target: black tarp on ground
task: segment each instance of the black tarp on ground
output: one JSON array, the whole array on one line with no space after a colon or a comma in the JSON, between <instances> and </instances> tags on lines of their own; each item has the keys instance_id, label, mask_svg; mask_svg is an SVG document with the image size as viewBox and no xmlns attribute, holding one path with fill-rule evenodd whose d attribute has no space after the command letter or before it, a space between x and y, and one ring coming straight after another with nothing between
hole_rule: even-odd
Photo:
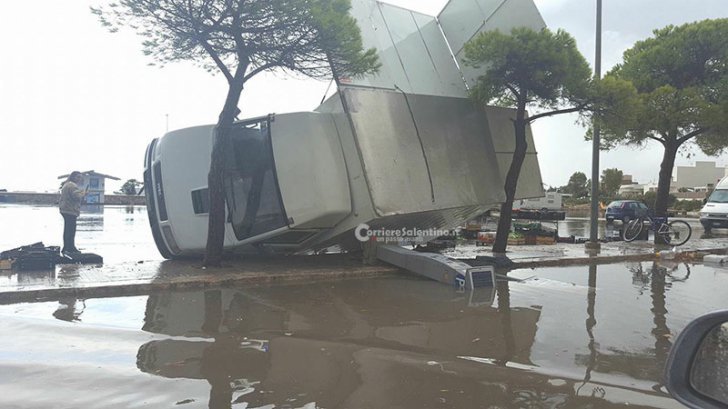
<instances>
[{"instance_id":1,"label":"black tarp on ground","mask_svg":"<svg viewBox=\"0 0 728 409\"><path fill-rule=\"evenodd\" d=\"M103 264L103 258L97 254L89 253L61 254L59 246L45 246L42 242L38 242L8 250L0 253L0 260L13 260L13 269L21 271L42 270L49 270L54 268L58 264Z\"/></svg>"}]
</instances>

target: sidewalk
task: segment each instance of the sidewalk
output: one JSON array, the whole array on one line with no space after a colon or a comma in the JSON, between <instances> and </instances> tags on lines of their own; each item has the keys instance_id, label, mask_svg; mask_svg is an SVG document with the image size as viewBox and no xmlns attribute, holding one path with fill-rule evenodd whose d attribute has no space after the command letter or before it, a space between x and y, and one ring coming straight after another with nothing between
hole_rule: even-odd
<instances>
[{"instance_id":1,"label":"sidewalk","mask_svg":"<svg viewBox=\"0 0 728 409\"><path fill-rule=\"evenodd\" d=\"M55 271L31 272L0 271L0 304L54 300L63 297L90 298L141 295L162 291L279 283L288 283L349 278L363 278L399 274L407 274L395 267L383 264L371 266L363 265L359 258L343 254L334 255L281 257L277 258L258 256L228 261L219 269L203 269L198 260L148 261L125 262L95 266L69 265L56 267ZM611 263L659 258L658 251L670 251L669 247L656 250L651 242L613 243L603 243L600 252L588 252L582 244L565 244L526 246L511 246L507 255L514 263L513 269L528 268ZM727 254L728 238L692 239L677 251L684 252L683 259L699 261L704 253ZM479 264L477 258L481 256L492 256L489 247L477 247L472 244L465 244L455 249L442 254L473 264Z\"/></svg>"},{"instance_id":2,"label":"sidewalk","mask_svg":"<svg viewBox=\"0 0 728 409\"><path fill-rule=\"evenodd\" d=\"M587 250L584 244L573 244L559 243L552 245L537 245L509 246L507 255L514 263L513 268L529 268L558 266L614 263L624 261L636 261L660 258L660 252L671 252L672 246L656 246L650 241L636 241L631 243L621 242L601 243L601 249L597 252ZM715 254L728 254L728 237L719 238L692 238L684 245L676 248L676 253L685 253L692 254L690 258L699 261L704 253ZM490 247L462 246L454 250L442 253L451 257L461 259L476 259L481 256L493 256Z\"/></svg>"}]
</instances>

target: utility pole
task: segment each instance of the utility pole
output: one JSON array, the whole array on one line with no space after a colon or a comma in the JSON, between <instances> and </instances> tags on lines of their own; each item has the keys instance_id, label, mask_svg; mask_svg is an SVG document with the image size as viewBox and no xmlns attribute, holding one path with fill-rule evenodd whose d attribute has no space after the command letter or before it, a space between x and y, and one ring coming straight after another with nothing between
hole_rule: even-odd
<instances>
[{"instance_id":1,"label":"utility pole","mask_svg":"<svg viewBox=\"0 0 728 409\"><path fill-rule=\"evenodd\" d=\"M590 225L590 238L586 245L586 249L599 250L601 246L598 240L599 202L599 188L600 168L599 164L600 154L600 131L599 124L593 120L592 172L591 183L591 202ZM601 65L602 9L602 0L596 0L596 39L595 43L596 47L595 64L595 80L601 80Z\"/></svg>"}]
</instances>

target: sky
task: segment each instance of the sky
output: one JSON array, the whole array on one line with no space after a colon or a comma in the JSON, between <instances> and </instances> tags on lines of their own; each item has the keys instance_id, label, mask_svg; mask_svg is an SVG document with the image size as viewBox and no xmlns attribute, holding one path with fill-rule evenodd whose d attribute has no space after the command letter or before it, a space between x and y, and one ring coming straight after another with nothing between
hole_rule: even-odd
<instances>
[{"instance_id":1,"label":"sky","mask_svg":"<svg viewBox=\"0 0 728 409\"><path fill-rule=\"evenodd\" d=\"M141 38L131 31L109 33L89 11L89 6L101 4L104 0L36 0L5 3L0 19L0 35L3 40L3 57L0 61L0 189L23 191L54 191L59 185L57 177L73 170L94 170L121 178L120 182L109 182L107 191L116 190L125 179L142 179L144 150L149 142L169 130L216 122L227 88L225 79L184 61L162 67L148 65L153 61L141 53ZM622 52L637 41L649 37L653 29L709 18L728 17L728 2L724 0L603 0L603 73L621 60ZM553 186L565 185L572 173L579 171L591 175L591 144L583 139L585 130L576 124L574 115L540 119L532 126L544 183ZM294 77L278 73L265 73L248 82L239 105L242 119L267 114L314 110L325 95L329 82ZM563 28L574 36L581 51L590 62L594 62L595 0L534 0L550 30ZM642 150L623 147L601 154L601 168L619 168L641 183L656 182L662 153L659 146L651 145ZM446 0L386 0L391 3L434 15L445 5ZM694 148L676 160L678 165L692 165L695 160L716 160L720 166L728 165L728 155L709 159Z\"/></svg>"}]
</instances>

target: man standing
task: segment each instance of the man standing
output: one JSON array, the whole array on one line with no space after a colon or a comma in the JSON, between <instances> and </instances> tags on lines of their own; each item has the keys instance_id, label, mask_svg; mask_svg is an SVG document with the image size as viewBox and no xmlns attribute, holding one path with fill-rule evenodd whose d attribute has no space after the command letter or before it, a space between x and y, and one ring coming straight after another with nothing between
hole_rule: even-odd
<instances>
[{"instance_id":1,"label":"man standing","mask_svg":"<svg viewBox=\"0 0 728 409\"><path fill-rule=\"evenodd\" d=\"M83 175L77 171L73 171L61 188L61 193L59 203L60 212L64 220L63 247L61 252L71 254L80 252L75 246L75 238L77 219L80 214L80 207L85 196L86 192L82 191L79 186L83 181Z\"/></svg>"}]
</instances>

